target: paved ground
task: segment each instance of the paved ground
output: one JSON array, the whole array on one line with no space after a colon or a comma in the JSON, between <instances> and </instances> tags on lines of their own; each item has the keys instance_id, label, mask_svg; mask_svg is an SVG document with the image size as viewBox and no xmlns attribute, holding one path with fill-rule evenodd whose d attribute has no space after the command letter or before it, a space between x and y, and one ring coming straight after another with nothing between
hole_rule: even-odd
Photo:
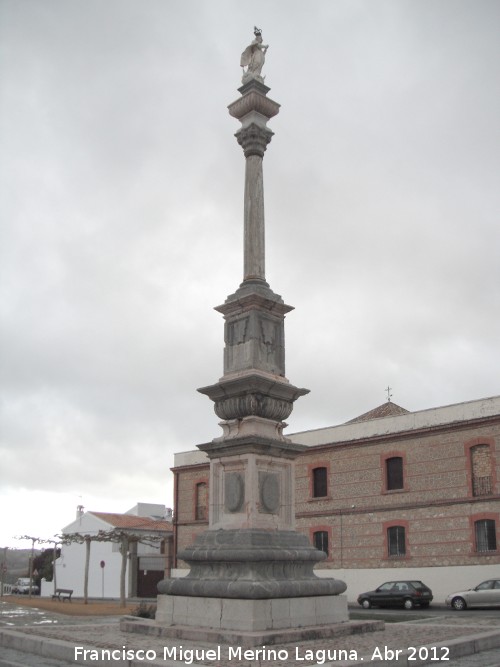
<instances>
[{"instance_id":1,"label":"paved ground","mask_svg":"<svg viewBox=\"0 0 500 667\"><path fill-rule=\"evenodd\" d=\"M44 658L34 654L30 654L1 647L0 667L67 667L76 663L72 662L60 661L53 658ZM448 667L500 667L500 649L492 651L484 652L445 663L433 663L435 664L448 665Z\"/></svg>"},{"instance_id":2,"label":"paved ground","mask_svg":"<svg viewBox=\"0 0 500 667\"><path fill-rule=\"evenodd\" d=\"M75 665L75 663L64 662L51 658L45 658L35 654L30 654L23 652L2 647L0 647L0 667L68 667L69 664Z\"/></svg>"},{"instance_id":3,"label":"paved ground","mask_svg":"<svg viewBox=\"0 0 500 667\"><path fill-rule=\"evenodd\" d=\"M377 652L396 651L408 647L439 646L435 653L428 656L438 658L427 663L432 665L441 664L450 667L500 667L500 612L496 611L486 615L442 612L419 617L403 612L404 622L386 624L385 630L332 640L303 641L298 648L289 644L274 648L288 652L288 660L229 660L227 647L221 647L221 660L198 659L193 662L214 667L244 667L248 665L306 667L319 663L323 655L315 651L337 650L337 656L325 662L334 667L351 667L357 664L373 667L389 663L398 667L419 666L419 660L408 661L406 655L400 654L396 662L376 660ZM163 659L163 647L208 650L214 646L144 636L120 632L118 616L78 616L60 613L0 602L0 667L64 667L77 664L108 665L139 667L139 665L183 667L189 662L177 656L177 660ZM96 649L133 650L136 658L140 650L155 652L157 659L153 661L141 660L92 660L76 663L74 657L74 646L92 647ZM459 646L468 651L481 648L480 637L484 648L499 647L489 651L485 650L465 657L442 661L447 647ZM356 651L358 660L345 661L340 654L341 650ZM313 651L316 659L304 659L307 650Z\"/></svg>"}]
</instances>

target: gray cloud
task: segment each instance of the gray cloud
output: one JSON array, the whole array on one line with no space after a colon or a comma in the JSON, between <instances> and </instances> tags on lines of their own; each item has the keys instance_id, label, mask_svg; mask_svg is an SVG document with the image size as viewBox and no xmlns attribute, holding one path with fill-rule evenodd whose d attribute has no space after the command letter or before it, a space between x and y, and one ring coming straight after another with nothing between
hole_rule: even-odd
<instances>
[{"instance_id":1,"label":"gray cloud","mask_svg":"<svg viewBox=\"0 0 500 667\"><path fill-rule=\"evenodd\" d=\"M313 392L299 402L290 420L290 431L342 422L382 403L389 383L396 402L412 410L498 394L500 267L498 260L499 86L498 3L492 1L427 3L414 0L276 1L240 5L227 1L3 1L0 25L1 107L1 268L2 430L0 491L21 501L22 490L88 495L103 503L97 510L125 509L141 499L170 503L172 454L213 438L220 431L210 403L194 391L222 375L223 320L212 309L239 285L242 272L242 209L244 158L233 136L238 126L225 109L239 95L239 56L257 23L270 43L265 69L271 97L283 105L271 125L275 135L264 159L268 278L272 287L297 309L287 317L287 376ZM63 507L70 522L74 508Z\"/></svg>"}]
</instances>

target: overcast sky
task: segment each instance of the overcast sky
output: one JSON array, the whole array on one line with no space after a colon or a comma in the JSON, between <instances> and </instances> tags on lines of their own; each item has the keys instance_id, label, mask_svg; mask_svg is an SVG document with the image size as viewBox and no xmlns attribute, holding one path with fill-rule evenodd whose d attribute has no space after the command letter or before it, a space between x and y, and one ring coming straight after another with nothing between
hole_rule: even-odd
<instances>
[{"instance_id":1,"label":"overcast sky","mask_svg":"<svg viewBox=\"0 0 500 667\"><path fill-rule=\"evenodd\" d=\"M258 0L248 3L218 0L0 0L1 415L0 478L0 546L25 546L14 535L51 536L74 519L77 504L99 511L125 511L140 501L172 505L172 453L191 449L221 434L210 400L195 391L222 376L223 320L213 309L238 287L242 274L244 156L233 135L240 124L226 112L241 86L240 54L251 41L256 24L269 48L263 73L281 113L268 124L275 133L264 159L268 282L295 309L286 319L288 380L312 391L295 404L288 432L342 423L385 402L390 385L394 402L413 411L500 394L500 228L499 224L500 4L497 0Z\"/></svg>"}]
</instances>

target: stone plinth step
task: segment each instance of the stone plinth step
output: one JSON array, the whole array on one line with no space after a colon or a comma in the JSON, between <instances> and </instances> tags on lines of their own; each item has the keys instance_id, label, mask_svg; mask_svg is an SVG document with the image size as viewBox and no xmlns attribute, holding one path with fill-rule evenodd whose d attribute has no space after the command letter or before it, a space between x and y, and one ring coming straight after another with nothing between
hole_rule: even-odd
<instances>
[{"instance_id":1,"label":"stone plinth step","mask_svg":"<svg viewBox=\"0 0 500 667\"><path fill-rule=\"evenodd\" d=\"M273 645L308 640L334 638L384 630L384 621L348 621L336 624L252 632L232 631L222 629L198 628L178 625L174 626L162 626L154 621L132 617L123 617L120 621L120 631L135 633L155 637L195 641L199 643L208 642L220 645L240 646L246 648L264 645Z\"/></svg>"}]
</instances>

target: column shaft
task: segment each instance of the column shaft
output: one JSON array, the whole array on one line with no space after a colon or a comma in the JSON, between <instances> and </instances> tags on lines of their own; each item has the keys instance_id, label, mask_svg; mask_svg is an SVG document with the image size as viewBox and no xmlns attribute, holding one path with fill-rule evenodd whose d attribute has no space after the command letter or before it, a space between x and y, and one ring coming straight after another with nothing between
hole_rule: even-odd
<instances>
[{"instance_id":1,"label":"column shaft","mask_svg":"<svg viewBox=\"0 0 500 667\"><path fill-rule=\"evenodd\" d=\"M260 279L265 280L265 227L263 181L263 159L258 155L251 155L246 158L244 203L244 280L253 279Z\"/></svg>"}]
</instances>

